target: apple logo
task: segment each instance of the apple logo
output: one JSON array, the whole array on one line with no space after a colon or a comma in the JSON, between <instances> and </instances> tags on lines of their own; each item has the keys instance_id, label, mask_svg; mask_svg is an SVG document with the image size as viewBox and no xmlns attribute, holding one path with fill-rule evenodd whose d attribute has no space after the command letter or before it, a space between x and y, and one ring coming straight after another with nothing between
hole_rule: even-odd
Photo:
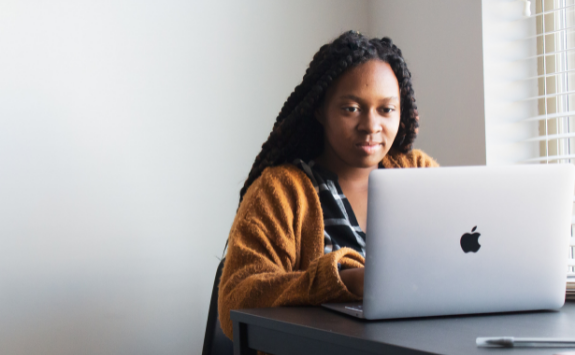
<instances>
[{"instance_id":1,"label":"apple logo","mask_svg":"<svg viewBox=\"0 0 575 355\"><path fill-rule=\"evenodd\" d=\"M471 252L475 253L479 250L481 246L478 242L478 238L479 238L481 234L476 232L477 226L475 226L471 231L476 233L466 233L461 237L460 242L462 250L466 253Z\"/></svg>"}]
</instances>

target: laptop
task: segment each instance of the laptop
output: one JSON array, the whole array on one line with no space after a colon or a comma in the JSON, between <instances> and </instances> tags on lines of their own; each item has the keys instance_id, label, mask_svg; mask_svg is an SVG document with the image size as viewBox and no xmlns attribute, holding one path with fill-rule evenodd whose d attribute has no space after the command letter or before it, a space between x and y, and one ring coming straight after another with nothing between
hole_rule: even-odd
<instances>
[{"instance_id":1,"label":"laptop","mask_svg":"<svg viewBox=\"0 0 575 355\"><path fill-rule=\"evenodd\" d=\"M575 167L570 164L530 165L491 167L457 167L418 169L381 169L371 172L369 184L364 297L362 303L331 303L322 306L364 319L385 319L534 310L555 310L561 308L565 301L568 255L575 181Z\"/></svg>"}]
</instances>

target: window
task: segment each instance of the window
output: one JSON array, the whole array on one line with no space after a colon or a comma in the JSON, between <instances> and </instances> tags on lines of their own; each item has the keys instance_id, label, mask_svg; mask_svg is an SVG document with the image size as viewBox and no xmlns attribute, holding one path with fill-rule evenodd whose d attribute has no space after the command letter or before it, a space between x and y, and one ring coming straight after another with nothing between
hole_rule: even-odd
<instances>
[{"instance_id":1,"label":"window","mask_svg":"<svg viewBox=\"0 0 575 355\"><path fill-rule=\"evenodd\" d=\"M535 0L530 3L531 16L526 16L524 9L526 1L509 1L483 0L486 135L487 165L498 165L522 163L548 164L563 163L575 164L575 0ZM572 227L569 255L570 259L569 272L575 275L575 216Z\"/></svg>"},{"instance_id":2,"label":"window","mask_svg":"<svg viewBox=\"0 0 575 355\"><path fill-rule=\"evenodd\" d=\"M555 163L575 163L575 13L575 0L536 0L535 5L535 14L537 46L537 58L538 114L533 122L537 122L537 134L529 140L526 144L538 144L539 157L528 158L528 162ZM571 260L569 268L569 273L575 273L575 217L572 222L569 256Z\"/></svg>"}]
</instances>

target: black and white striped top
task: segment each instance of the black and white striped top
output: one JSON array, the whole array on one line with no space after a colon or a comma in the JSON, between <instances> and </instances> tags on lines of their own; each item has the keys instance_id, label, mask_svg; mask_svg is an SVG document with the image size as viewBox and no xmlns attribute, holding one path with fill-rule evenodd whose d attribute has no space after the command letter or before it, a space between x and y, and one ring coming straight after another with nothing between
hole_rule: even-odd
<instances>
[{"instance_id":1,"label":"black and white striped top","mask_svg":"<svg viewBox=\"0 0 575 355\"><path fill-rule=\"evenodd\" d=\"M324 223L324 254L326 254L344 247L348 247L358 251L361 255L365 257L365 247L366 235L359 226L357 220L350 204L346 197L343 193L339 184L337 175L316 164L313 160L307 163L304 162L300 159L296 159L293 163L297 166L309 177L318 195L323 213Z\"/></svg>"}]
</instances>

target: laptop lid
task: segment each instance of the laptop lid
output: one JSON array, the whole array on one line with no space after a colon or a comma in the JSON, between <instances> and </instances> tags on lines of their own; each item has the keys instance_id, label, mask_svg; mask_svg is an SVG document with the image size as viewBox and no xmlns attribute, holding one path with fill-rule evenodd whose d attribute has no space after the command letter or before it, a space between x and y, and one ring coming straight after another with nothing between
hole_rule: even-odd
<instances>
[{"instance_id":1,"label":"laptop lid","mask_svg":"<svg viewBox=\"0 0 575 355\"><path fill-rule=\"evenodd\" d=\"M377 319L560 308L564 303L566 282L568 250L575 178L575 167L569 164L491 167L463 167L424 169L381 169L371 172L369 183L367 234L364 297L364 317L370 319Z\"/></svg>"}]
</instances>

